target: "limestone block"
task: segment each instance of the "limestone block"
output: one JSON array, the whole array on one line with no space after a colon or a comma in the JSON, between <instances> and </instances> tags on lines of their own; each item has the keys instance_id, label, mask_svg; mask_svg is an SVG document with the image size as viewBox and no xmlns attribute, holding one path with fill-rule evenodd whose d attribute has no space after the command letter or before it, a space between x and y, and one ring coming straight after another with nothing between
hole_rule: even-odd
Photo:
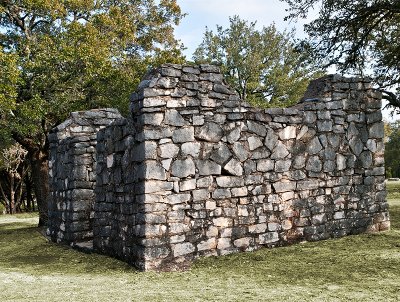
<instances>
[{"instance_id":1,"label":"limestone block","mask_svg":"<svg viewBox=\"0 0 400 302\"><path fill-rule=\"evenodd\" d=\"M195 165L192 159L190 158L186 158L188 159L180 160L176 160L172 163L171 170L171 174L177 177L184 178L182 177L187 177L195 174Z\"/></svg>"},{"instance_id":2,"label":"limestone block","mask_svg":"<svg viewBox=\"0 0 400 302\"><path fill-rule=\"evenodd\" d=\"M197 138L203 140L211 142L219 142L224 134L224 132L222 128L218 124L210 122L209 122L207 123L206 123L201 127L196 135Z\"/></svg>"},{"instance_id":3,"label":"limestone block","mask_svg":"<svg viewBox=\"0 0 400 302\"><path fill-rule=\"evenodd\" d=\"M209 177L205 177L199 178L197 180L197 187L200 188L207 188L211 186L213 182L213 177L211 176L207 176Z\"/></svg>"},{"instance_id":4,"label":"limestone block","mask_svg":"<svg viewBox=\"0 0 400 302\"><path fill-rule=\"evenodd\" d=\"M328 132L332 131L333 127L333 124L331 120L320 120L318 121L317 122L317 127L320 132Z\"/></svg>"},{"instance_id":5,"label":"limestone block","mask_svg":"<svg viewBox=\"0 0 400 302\"><path fill-rule=\"evenodd\" d=\"M286 172L290 170L291 162L292 164L291 160L277 160L275 164L275 172Z\"/></svg>"},{"instance_id":6,"label":"limestone block","mask_svg":"<svg viewBox=\"0 0 400 302\"><path fill-rule=\"evenodd\" d=\"M257 171L265 172L273 170L275 166L275 162L273 160L267 159L262 159L257 162Z\"/></svg>"},{"instance_id":7,"label":"limestone block","mask_svg":"<svg viewBox=\"0 0 400 302\"><path fill-rule=\"evenodd\" d=\"M246 160L250 155L250 154L245 148L242 143L238 142L234 142L236 143L233 143L232 150L235 156L242 162Z\"/></svg>"},{"instance_id":8,"label":"limestone block","mask_svg":"<svg viewBox=\"0 0 400 302\"><path fill-rule=\"evenodd\" d=\"M206 201L206 205L205 205L207 210L215 210L216 208L216 202L211 200L207 200L209 201Z\"/></svg>"},{"instance_id":9,"label":"limestone block","mask_svg":"<svg viewBox=\"0 0 400 302\"><path fill-rule=\"evenodd\" d=\"M244 184L244 180L242 177L228 176L219 176L221 177L217 177L216 180L218 186L223 188L242 187Z\"/></svg>"},{"instance_id":10,"label":"limestone block","mask_svg":"<svg viewBox=\"0 0 400 302\"><path fill-rule=\"evenodd\" d=\"M166 138L172 136L172 132L171 129L167 128L159 130L144 129L138 136L138 141L154 140Z\"/></svg>"},{"instance_id":11,"label":"limestone block","mask_svg":"<svg viewBox=\"0 0 400 302\"><path fill-rule=\"evenodd\" d=\"M174 143L182 143L194 141L194 128L192 127L189 127L185 128L175 129L172 134L172 139Z\"/></svg>"},{"instance_id":12,"label":"limestone block","mask_svg":"<svg viewBox=\"0 0 400 302\"><path fill-rule=\"evenodd\" d=\"M166 172L164 168L156 161L152 161L154 160L150 161L146 161L145 164L145 178L148 179L165 180L166 178Z\"/></svg>"},{"instance_id":13,"label":"limestone block","mask_svg":"<svg viewBox=\"0 0 400 302\"><path fill-rule=\"evenodd\" d=\"M199 172L199 175L203 176L212 175L220 175L221 173L221 166L214 162L209 160L197 160L196 163L197 168Z\"/></svg>"},{"instance_id":14,"label":"limestone block","mask_svg":"<svg viewBox=\"0 0 400 302\"><path fill-rule=\"evenodd\" d=\"M210 238L210 239L203 241L199 242L197 245L197 250L200 251L215 249L217 246L217 242L215 238Z\"/></svg>"},{"instance_id":15,"label":"limestone block","mask_svg":"<svg viewBox=\"0 0 400 302\"><path fill-rule=\"evenodd\" d=\"M240 176L243 175L243 170L242 166L240 162L233 158L223 167L229 173L236 176Z\"/></svg>"},{"instance_id":16,"label":"limestone block","mask_svg":"<svg viewBox=\"0 0 400 302\"><path fill-rule=\"evenodd\" d=\"M182 152L182 155L187 156L185 155L190 155L194 157L198 157L200 152L201 144L198 142L188 142L183 144L182 144L181 148Z\"/></svg>"},{"instance_id":17,"label":"limestone block","mask_svg":"<svg viewBox=\"0 0 400 302\"><path fill-rule=\"evenodd\" d=\"M204 125L204 117L200 115L195 115L197 116L193 116L193 125L195 126L199 126Z\"/></svg>"},{"instance_id":18,"label":"limestone block","mask_svg":"<svg viewBox=\"0 0 400 302\"><path fill-rule=\"evenodd\" d=\"M280 139L282 140L286 140L296 138L296 126L288 126L284 128L278 133Z\"/></svg>"},{"instance_id":19,"label":"limestone block","mask_svg":"<svg viewBox=\"0 0 400 302\"><path fill-rule=\"evenodd\" d=\"M184 119L178 111L174 109L170 109L165 112L165 119L164 123L168 125L177 126L183 126L185 125L185 121ZM160 125L161 123L161 122L157 124L155 125Z\"/></svg>"},{"instance_id":20,"label":"limestone block","mask_svg":"<svg viewBox=\"0 0 400 302\"><path fill-rule=\"evenodd\" d=\"M307 152L314 155L315 154L319 153L323 148L318 137L316 137L312 139L307 148Z\"/></svg>"},{"instance_id":21,"label":"limestone block","mask_svg":"<svg viewBox=\"0 0 400 302\"><path fill-rule=\"evenodd\" d=\"M244 249L248 248L250 245L250 243L252 239L251 237L247 237L243 238L237 239L233 242L234 246L235 246L239 248Z\"/></svg>"},{"instance_id":22,"label":"limestone block","mask_svg":"<svg viewBox=\"0 0 400 302\"><path fill-rule=\"evenodd\" d=\"M369 138L383 138L384 136L384 127L383 122L373 123L369 128Z\"/></svg>"},{"instance_id":23,"label":"limestone block","mask_svg":"<svg viewBox=\"0 0 400 302\"><path fill-rule=\"evenodd\" d=\"M346 157L341 154L337 154L336 159L336 164L337 170L341 171L342 170L346 169Z\"/></svg>"},{"instance_id":24,"label":"limestone block","mask_svg":"<svg viewBox=\"0 0 400 302\"><path fill-rule=\"evenodd\" d=\"M318 188L319 186L319 180L317 179L308 179L306 180L298 181L297 184L297 190L313 190Z\"/></svg>"},{"instance_id":25,"label":"limestone block","mask_svg":"<svg viewBox=\"0 0 400 302\"><path fill-rule=\"evenodd\" d=\"M181 243L173 245L172 244L172 249L174 257L183 256L194 252L195 250L195 248L193 244L188 242L183 242L185 243Z\"/></svg>"},{"instance_id":26,"label":"limestone block","mask_svg":"<svg viewBox=\"0 0 400 302\"><path fill-rule=\"evenodd\" d=\"M141 188L143 188L143 193L153 193L157 192L168 191L172 190L173 186L173 183L171 182L162 181L158 180L147 180L149 181L145 181ZM140 193L142 192L137 192Z\"/></svg>"},{"instance_id":27,"label":"limestone block","mask_svg":"<svg viewBox=\"0 0 400 302\"><path fill-rule=\"evenodd\" d=\"M218 227L222 227L224 228L232 226L233 222L234 221L230 218L222 217L218 217L220 218L214 218L213 221L213 225Z\"/></svg>"},{"instance_id":28,"label":"limestone block","mask_svg":"<svg viewBox=\"0 0 400 302\"><path fill-rule=\"evenodd\" d=\"M212 197L215 199L221 199L230 198L231 196L231 194L230 189L217 189L212 193Z\"/></svg>"},{"instance_id":29,"label":"limestone block","mask_svg":"<svg viewBox=\"0 0 400 302\"><path fill-rule=\"evenodd\" d=\"M248 195L248 191L247 187L242 187L238 188L232 188L231 191L233 197L243 197Z\"/></svg>"},{"instance_id":30,"label":"limestone block","mask_svg":"<svg viewBox=\"0 0 400 302\"><path fill-rule=\"evenodd\" d=\"M306 170L314 172L320 172L322 169L322 162L318 156L312 156L307 160L306 169Z\"/></svg>"},{"instance_id":31,"label":"limestone block","mask_svg":"<svg viewBox=\"0 0 400 302\"><path fill-rule=\"evenodd\" d=\"M163 113L143 113L141 117L143 124L148 125L153 125L157 126L161 124L164 118L164 117Z\"/></svg>"},{"instance_id":32,"label":"limestone block","mask_svg":"<svg viewBox=\"0 0 400 302\"><path fill-rule=\"evenodd\" d=\"M280 224L275 222L270 222L266 225L268 225L268 229L271 233L272 232L276 231L280 229Z\"/></svg>"},{"instance_id":33,"label":"limestone block","mask_svg":"<svg viewBox=\"0 0 400 302\"><path fill-rule=\"evenodd\" d=\"M229 149L225 143L220 143L214 147L214 149L211 154L210 159L221 165L227 162L228 160L232 155L232 154Z\"/></svg>"},{"instance_id":34,"label":"limestone block","mask_svg":"<svg viewBox=\"0 0 400 302\"><path fill-rule=\"evenodd\" d=\"M270 244L275 243L279 241L279 236L277 232L267 232L269 233L259 235L259 240L260 244Z\"/></svg>"},{"instance_id":35,"label":"limestone block","mask_svg":"<svg viewBox=\"0 0 400 302\"><path fill-rule=\"evenodd\" d=\"M171 205L186 203L190 200L191 196L191 194L189 193L184 193L180 194L172 194L167 196L165 200L168 204L173 204Z\"/></svg>"},{"instance_id":36,"label":"limestone block","mask_svg":"<svg viewBox=\"0 0 400 302\"><path fill-rule=\"evenodd\" d=\"M349 141L349 145L351 149L356 156L359 156L361 153L364 147L364 146L360 138L358 137L354 137Z\"/></svg>"},{"instance_id":37,"label":"limestone block","mask_svg":"<svg viewBox=\"0 0 400 302\"><path fill-rule=\"evenodd\" d=\"M246 205L238 205L238 216L247 216L245 217L249 216L249 214L248 209Z\"/></svg>"},{"instance_id":38,"label":"limestone block","mask_svg":"<svg viewBox=\"0 0 400 302\"><path fill-rule=\"evenodd\" d=\"M260 136L265 137L267 133L267 130L265 126L261 124L257 123L253 121L247 121L247 125L248 131L256 134Z\"/></svg>"},{"instance_id":39,"label":"limestone block","mask_svg":"<svg viewBox=\"0 0 400 302\"><path fill-rule=\"evenodd\" d=\"M174 158L178 155L179 151L179 147L174 144L170 143L166 144L160 145L160 156L163 158Z\"/></svg>"},{"instance_id":40,"label":"limestone block","mask_svg":"<svg viewBox=\"0 0 400 302\"><path fill-rule=\"evenodd\" d=\"M232 246L230 238L219 238L217 242L217 248L218 250L222 250L230 248Z\"/></svg>"},{"instance_id":41,"label":"limestone block","mask_svg":"<svg viewBox=\"0 0 400 302\"><path fill-rule=\"evenodd\" d=\"M181 77L182 73L182 71L181 70L170 67L162 67L160 73L161 71L161 75L169 77Z\"/></svg>"},{"instance_id":42,"label":"limestone block","mask_svg":"<svg viewBox=\"0 0 400 302\"><path fill-rule=\"evenodd\" d=\"M271 151L274 150L275 147L278 141L278 137L272 129L268 129L268 130L264 143L267 148Z\"/></svg>"},{"instance_id":43,"label":"limestone block","mask_svg":"<svg viewBox=\"0 0 400 302\"><path fill-rule=\"evenodd\" d=\"M253 136L252 136L247 139L249 146L250 151L252 151L262 146L263 146L263 144L260 138Z\"/></svg>"},{"instance_id":44,"label":"limestone block","mask_svg":"<svg viewBox=\"0 0 400 302\"><path fill-rule=\"evenodd\" d=\"M185 191L192 190L196 189L196 179L188 179L190 180L181 181L180 185L179 187L180 191Z\"/></svg>"},{"instance_id":45,"label":"limestone block","mask_svg":"<svg viewBox=\"0 0 400 302\"><path fill-rule=\"evenodd\" d=\"M207 200L209 197L210 193L208 189L197 189L199 190L194 190L192 191L193 197L193 201L200 201Z\"/></svg>"},{"instance_id":46,"label":"limestone block","mask_svg":"<svg viewBox=\"0 0 400 302\"><path fill-rule=\"evenodd\" d=\"M296 182L287 181L285 182L281 181L283 182L277 182L272 184L273 187L276 193L280 193L284 192L293 191L296 189Z\"/></svg>"},{"instance_id":47,"label":"limestone block","mask_svg":"<svg viewBox=\"0 0 400 302\"><path fill-rule=\"evenodd\" d=\"M231 130L227 136L227 138L228 142L232 144L233 143L239 140L241 133L241 128L239 127L237 127L232 130Z\"/></svg>"},{"instance_id":48,"label":"limestone block","mask_svg":"<svg viewBox=\"0 0 400 302\"><path fill-rule=\"evenodd\" d=\"M273 159L283 159L287 156L289 155L289 150L288 152L287 148L282 142L278 141L278 142L273 150L270 158Z\"/></svg>"}]
</instances>

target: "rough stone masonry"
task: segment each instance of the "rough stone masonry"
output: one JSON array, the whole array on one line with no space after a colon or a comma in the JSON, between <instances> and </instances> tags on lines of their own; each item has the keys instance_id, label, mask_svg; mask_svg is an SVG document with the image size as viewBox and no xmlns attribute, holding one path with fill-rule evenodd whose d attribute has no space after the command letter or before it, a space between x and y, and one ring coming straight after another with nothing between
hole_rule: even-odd
<instances>
[{"instance_id":1,"label":"rough stone masonry","mask_svg":"<svg viewBox=\"0 0 400 302\"><path fill-rule=\"evenodd\" d=\"M52 134L50 166L51 189L49 234L54 241L72 243L86 239L78 233L83 229L93 232L93 247L95 251L119 258L143 270L167 270L185 267L199 256L221 255L289 244L304 241L314 241L354 234L387 230L390 226L384 179L384 148L380 93L372 89L370 81L359 78L348 78L332 75L313 81L301 102L291 108L265 109L254 108L239 99L237 95L225 82L217 67L210 65L189 66L163 65L147 74L131 98L131 117L123 118L112 112L113 123L92 130L98 135L89 145L96 146L96 152L86 144L84 149L79 141L88 142L87 135L78 131L70 139L64 127L58 126ZM79 177L92 179L90 185L77 186ZM77 161L86 156L91 157L83 166ZM61 163L63 154L70 156L70 160ZM94 115L92 110L75 115Z\"/></svg>"}]
</instances>

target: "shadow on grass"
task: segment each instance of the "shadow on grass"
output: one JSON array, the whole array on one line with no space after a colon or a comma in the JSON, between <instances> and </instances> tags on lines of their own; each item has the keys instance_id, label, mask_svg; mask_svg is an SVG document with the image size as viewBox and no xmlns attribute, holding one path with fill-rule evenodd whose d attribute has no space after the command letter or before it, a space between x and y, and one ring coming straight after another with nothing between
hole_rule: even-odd
<instances>
[{"instance_id":1,"label":"shadow on grass","mask_svg":"<svg viewBox=\"0 0 400 302\"><path fill-rule=\"evenodd\" d=\"M33 226L28 223L24 224L22 220L21 222L4 223L0 225L0 268L22 270L27 273L38 274L61 273L65 274L94 273L103 273L111 270L122 271L133 271L135 270L123 262L104 256L96 254L87 254L81 253L65 245L59 245L48 241L41 233L41 229Z\"/></svg>"}]
</instances>

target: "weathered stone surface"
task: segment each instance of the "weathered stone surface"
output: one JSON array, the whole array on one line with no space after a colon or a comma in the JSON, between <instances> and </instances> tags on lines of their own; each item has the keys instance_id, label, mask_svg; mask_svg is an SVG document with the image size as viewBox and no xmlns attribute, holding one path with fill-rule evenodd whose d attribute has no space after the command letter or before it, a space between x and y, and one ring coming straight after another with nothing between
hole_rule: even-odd
<instances>
[{"instance_id":1,"label":"weathered stone surface","mask_svg":"<svg viewBox=\"0 0 400 302\"><path fill-rule=\"evenodd\" d=\"M286 140L296 138L296 126L287 126L279 132L279 138L282 140Z\"/></svg>"},{"instance_id":2,"label":"weathered stone surface","mask_svg":"<svg viewBox=\"0 0 400 302\"><path fill-rule=\"evenodd\" d=\"M239 176L243 175L243 169L240 162L233 158L223 167L229 173L233 175Z\"/></svg>"},{"instance_id":3,"label":"weathered stone surface","mask_svg":"<svg viewBox=\"0 0 400 302\"><path fill-rule=\"evenodd\" d=\"M271 155L271 159L283 159L290 154L286 147L282 142L278 141L278 142L273 150Z\"/></svg>"},{"instance_id":4,"label":"weathered stone surface","mask_svg":"<svg viewBox=\"0 0 400 302\"><path fill-rule=\"evenodd\" d=\"M322 169L322 162L318 156L311 156L308 160L306 166L306 170L314 172L320 172Z\"/></svg>"},{"instance_id":5,"label":"weathered stone surface","mask_svg":"<svg viewBox=\"0 0 400 302\"><path fill-rule=\"evenodd\" d=\"M145 171L146 169L145 178L148 179L153 179L162 180L166 180L166 175L165 170L158 162L154 161L147 161L145 164Z\"/></svg>"},{"instance_id":6,"label":"weathered stone surface","mask_svg":"<svg viewBox=\"0 0 400 302\"><path fill-rule=\"evenodd\" d=\"M259 160L257 163L257 170L263 172L271 171L273 170L275 165L274 161L267 159L262 159L264 160Z\"/></svg>"},{"instance_id":7,"label":"weathered stone surface","mask_svg":"<svg viewBox=\"0 0 400 302\"><path fill-rule=\"evenodd\" d=\"M244 181L242 177L226 176L216 177L216 181L219 187L226 188L236 187L240 187L244 185Z\"/></svg>"},{"instance_id":8,"label":"weathered stone surface","mask_svg":"<svg viewBox=\"0 0 400 302\"><path fill-rule=\"evenodd\" d=\"M375 123L370 126L369 131L369 137L372 138L383 138L384 136L384 126L382 122L378 122L380 123Z\"/></svg>"},{"instance_id":9,"label":"weathered stone surface","mask_svg":"<svg viewBox=\"0 0 400 302\"><path fill-rule=\"evenodd\" d=\"M251 121L247 121L247 125L248 131L256 134L263 137L266 136L267 131L265 126L261 124Z\"/></svg>"},{"instance_id":10,"label":"weathered stone surface","mask_svg":"<svg viewBox=\"0 0 400 302\"><path fill-rule=\"evenodd\" d=\"M183 155L190 155L194 157L198 157L200 152L201 144L197 142L189 142L182 144L181 149Z\"/></svg>"},{"instance_id":11,"label":"weathered stone surface","mask_svg":"<svg viewBox=\"0 0 400 302\"><path fill-rule=\"evenodd\" d=\"M211 154L210 158L217 163L221 165L227 162L230 157L231 159L232 154L226 144L222 143L221 143L216 146L215 146L213 151Z\"/></svg>"},{"instance_id":12,"label":"weathered stone surface","mask_svg":"<svg viewBox=\"0 0 400 302\"><path fill-rule=\"evenodd\" d=\"M183 177L187 177L195 174L195 165L192 159L188 158L184 160L176 160L172 163L171 170L172 175L183 178Z\"/></svg>"},{"instance_id":13,"label":"weathered stone surface","mask_svg":"<svg viewBox=\"0 0 400 302\"><path fill-rule=\"evenodd\" d=\"M250 155L250 154L245 148L242 143L236 142L235 142L232 147L232 150L235 156L242 162L246 160Z\"/></svg>"},{"instance_id":14,"label":"weathered stone surface","mask_svg":"<svg viewBox=\"0 0 400 302\"><path fill-rule=\"evenodd\" d=\"M214 162L209 160L198 160L196 163L197 167L199 171L199 175L207 176L208 175L217 175L221 174L221 166Z\"/></svg>"},{"instance_id":15,"label":"weathered stone surface","mask_svg":"<svg viewBox=\"0 0 400 302\"><path fill-rule=\"evenodd\" d=\"M263 143L260 138L253 136L252 136L247 139L249 146L250 151L252 151L264 145L263 144Z\"/></svg>"},{"instance_id":16,"label":"weathered stone surface","mask_svg":"<svg viewBox=\"0 0 400 302\"><path fill-rule=\"evenodd\" d=\"M205 124L200 129L196 136L198 139L207 141L212 142L219 142L224 134L223 130L218 124L210 122Z\"/></svg>"},{"instance_id":17,"label":"weathered stone surface","mask_svg":"<svg viewBox=\"0 0 400 302\"><path fill-rule=\"evenodd\" d=\"M265 141L264 143L267 148L271 151L274 149L278 141L278 135L276 135L272 129L269 129L266 136Z\"/></svg>"},{"instance_id":18,"label":"weathered stone surface","mask_svg":"<svg viewBox=\"0 0 400 302\"><path fill-rule=\"evenodd\" d=\"M307 148L307 151L311 154L315 154L319 153L322 149L323 148L318 137L316 137L312 139Z\"/></svg>"},{"instance_id":19,"label":"weathered stone surface","mask_svg":"<svg viewBox=\"0 0 400 302\"><path fill-rule=\"evenodd\" d=\"M164 144L160 146L160 156L163 158L174 158L178 155L179 151L179 147L174 144Z\"/></svg>"},{"instance_id":20,"label":"weathered stone surface","mask_svg":"<svg viewBox=\"0 0 400 302\"><path fill-rule=\"evenodd\" d=\"M165 124L175 126L183 126L185 125L185 121L184 119L178 111L173 109L172 109L165 111ZM159 124L155 124L155 125L159 125L162 123L157 123Z\"/></svg>"},{"instance_id":21,"label":"weathered stone surface","mask_svg":"<svg viewBox=\"0 0 400 302\"><path fill-rule=\"evenodd\" d=\"M172 139L174 143L181 143L194 141L194 128L192 127L188 127L186 128L176 129L174 130L172 135Z\"/></svg>"}]
</instances>

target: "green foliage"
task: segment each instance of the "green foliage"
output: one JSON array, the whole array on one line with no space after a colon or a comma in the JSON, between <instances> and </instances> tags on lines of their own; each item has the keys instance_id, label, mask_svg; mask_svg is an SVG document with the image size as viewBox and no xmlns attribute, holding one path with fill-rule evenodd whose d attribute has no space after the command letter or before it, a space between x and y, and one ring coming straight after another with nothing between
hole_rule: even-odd
<instances>
[{"instance_id":1,"label":"green foliage","mask_svg":"<svg viewBox=\"0 0 400 302\"><path fill-rule=\"evenodd\" d=\"M309 47L315 58L323 66L336 65L342 72L359 74L372 72L371 76L382 92L392 108L399 111L400 105L400 67L399 63L400 45L400 1L396 0L338 0L332 1L310 0L280 0L289 3L291 13L287 18L305 18L310 9L319 8L319 16L304 27L309 36L303 43Z\"/></svg>"},{"instance_id":2,"label":"green foliage","mask_svg":"<svg viewBox=\"0 0 400 302\"><path fill-rule=\"evenodd\" d=\"M196 50L193 57L196 63L210 62L219 64L228 82L238 93L241 98L257 106L264 107L284 107L296 103L303 95L310 80L317 76L315 70L311 65L307 65L305 56L295 45L292 32L279 33L274 25L257 30L255 21L250 23L235 16L230 19L230 28L224 29L218 25L216 33L206 28L203 41Z\"/></svg>"},{"instance_id":3,"label":"green foliage","mask_svg":"<svg viewBox=\"0 0 400 302\"><path fill-rule=\"evenodd\" d=\"M39 1L23 0L21 1L3 1L0 5L0 43L1 47L0 63L19 72L20 80L16 87L15 72L8 76L11 88L0 87L0 112L3 112L2 126L23 136L32 138L37 141L43 140L49 129L64 119L70 111L102 107L116 107L123 112L127 111L129 95L135 88L144 72L152 65L167 61L181 62L180 46L173 36L173 26L177 24L182 16L179 7L174 0L153 1L155 0L139 1L120 0L116 1L48 0ZM11 115L8 109L13 109Z\"/></svg>"},{"instance_id":4,"label":"green foliage","mask_svg":"<svg viewBox=\"0 0 400 302\"><path fill-rule=\"evenodd\" d=\"M386 137L385 148L385 166L387 177L396 177L396 178L400 177L400 121L389 124L390 130L388 136Z\"/></svg>"}]
</instances>

